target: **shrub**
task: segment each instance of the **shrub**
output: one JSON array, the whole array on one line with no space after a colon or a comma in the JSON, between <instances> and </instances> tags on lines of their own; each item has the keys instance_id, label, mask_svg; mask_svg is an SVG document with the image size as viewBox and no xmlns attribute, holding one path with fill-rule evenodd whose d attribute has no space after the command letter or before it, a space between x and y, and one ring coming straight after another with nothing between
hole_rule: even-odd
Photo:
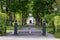
<instances>
[{"instance_id":1,"label":"shrub","mask_svg":"<svg viewBox=\"0 0 60 40\"><path fill-rule=\"evenodd\" d=\"M47 23L47 27L51 27L55 25L53 25L54 19L54 15L52 14L48 15L45 15L45 19Z\"/></svg>"},{"instance_id":2,"label":"shrub","mask_svg":"<svg viewBox=\"0 0 60 40\"><path fill-rule=\"evenodd\" d=\"M60 29L60 16L55 16L55 20L54 21L56 29L56 31L59 31Z\"/></svg>"},{"instance_id":3,"label":"shrub","mask_svg":"<svg viewBox=\"0 0 60 40\"><path fill-rule=\"evenodd\" d=\"M6 19L7 15L5 13L1 13L0 11L0 34L4 34L5 29L6 25Z\"/></svg>"}]
</instances>

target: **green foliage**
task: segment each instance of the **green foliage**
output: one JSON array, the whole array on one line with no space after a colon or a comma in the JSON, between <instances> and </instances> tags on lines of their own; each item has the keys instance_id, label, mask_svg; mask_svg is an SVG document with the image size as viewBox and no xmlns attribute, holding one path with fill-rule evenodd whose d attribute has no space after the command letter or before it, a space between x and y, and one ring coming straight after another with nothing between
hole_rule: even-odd
<instances>
[{"instance_id":1,"label":"green foliage","mask_svg":"<svg viewBox=\"0 0 60 40\"><path fill-rule=\"evenodd\" d=\"M20 0L6 0L7 5L7 9L8 7L10 11L15 12L20 11L18 10L23 11L27 10L27 7L26 6L29 2L29 0L22 0L24 1Z\"/></svg>"},{"instance_id":2,"label":"green foliage","mask_svg":"<svg viewBox=\"0 0 60 40\"><path fill-rule=\"evenodd\" d=\"M3 13L0 12L0 34L4 34L6 25L6 19L7 15Z\"/></svg>"},{"instance_id":3,"label":"green foliage","mask_svg":"<svg viewBox=\"0 0 60 40\"><path fill-rule=\"evenodd\" d=\"M51 27L47 27L46 30L47 32L53 34L53 28Z\"/></svg>"},{"instance_id":4,"label":"green foliage","mask_svg":"<svg viewBox=\"0 0 60 40\"><path fill-rule=\"evenodd\" d=\"M16 18L19 26L20 23L21 26L22 16L21 15L23 14L19 14L17 11L16 16Z\"/></svg>"},{"instance_id":5,"label":"green foliage","mask_svg":"<svg viewBox=\"0 0 60 40\"><path fill-rule=\"evenodd\" d=\"M56 27L56 31L57 33L60 29L60 16L55 16L55 20L54 21Z\"/></svg>"},{"instance_id":6,"label":"green foliage","mask_svg":"<svg viewBox=\"0 0 60 40\"><path fill-rule=\"evenodd\" d=\"M49 14L51 15L46 14L48 15L45 15L46 24L47 28L46 27L47 32L52 33L53 33L53 29L55 28L54 23L54 14Z\"/></svg>"},{"instance_id":7,"label":"green foliage","mask_svg":"<svg viewBox=\"0 0 60 40\"><path fill-rule=\"evenodd\" d=\"M52 5L55 1L56 0L34 0L33 11L34 14L37 14L34 16L40 16L38 15L43 16L46 14L44 13L48 14L52 12L50 11L53 10Z\"/></svg>"},{"instance_id":8,"label":"green foliage","mask_svg":"<svg viewBox=\"0 0 60 40\"><path fill-rule=\"evenodd\" d=\"M7 15L5 13L1 13L0 11L0 23L1 25L5 25Z\"/></svg>"},{"instance_id":9,"label":"green foliage","mask_svg":"<svg viewBox=\"0 0 60 40\"><path fill-rule=\"evenodd\" d=\"M54 21L54 14L49 14L51 15L46 14L45 16L45 20L48 22L46 23Z\"/></svg>"},{"instance_id":10,"label":"green foliage","mask_svg":"<svg viewBox=\"0 0 60 40\"><path fill-rule=\"evenodd\" d=\"M57 38L60 38L60 32L58 32L53 35Z\"/></svg>"}]
</instances>

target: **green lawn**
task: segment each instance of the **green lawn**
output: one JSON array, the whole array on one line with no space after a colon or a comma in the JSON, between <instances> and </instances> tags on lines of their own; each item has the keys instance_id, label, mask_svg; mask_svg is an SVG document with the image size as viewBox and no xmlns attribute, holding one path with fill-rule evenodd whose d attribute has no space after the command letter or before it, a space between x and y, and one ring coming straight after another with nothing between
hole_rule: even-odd
<instances>
[{"instance_id":1,"label":"green lawn","mask_svg":"<svg viewBox=\"0 0 60 40\"><path fill-rule=\"evenodd\" d=\"M49 33L51 33L53 30L53 28L51 27L46 27L46 31ZM43 27L41 26L34 26L40 30L42 30Z\"/></svg>"},{"instance_id":2,"label":"green lawn","mask_svg":"<svg viewBox=\"0 0 60 40\"><path fill-rule=\"evenodd\" d=\"M42 30L42 26L35 25L34 27L40 30Z\"/></svg>"},{"instance_id":3,"label":"green lawn","mask_svg":"<svg viewBox=\"0 0 60 40\"><path fill-rule=\"evenodd\" d=\"M60 32L56 32L54 35L56 38L60 38Z\"/></svg>"},{"instance_id":4,"label":"green lawn","mask_svg":"<svg viewBox=\"0 0 60 40\"><path fill-rule=\"evenodd\" d=\"M12 26L7 26L7 30L13 30L15 28Z\"/></svg>"},{"instance_id":5,"label":"green lawn","mask_svg":"<svg viewBox=\"0 0 60 40\"><path fill-rule=\"evenodd\" d=\"M7 26L7 30L14 30L14 26ZM22 26L23 25L20 25L16 28L21 29L26 27L26 25Z\"/></svg>"},{"instance_id":6,"label":"green lawn","mask_svg":"<svg viewBox=\"0 0 60 40\"><path fill-rule=\"evenodd\" d=\"M59 31L54 34L53 33L53 29L51 28L46 28L46 31L49 33L53 34L55 38L60 38L60 31Z\"/></svg>"}]
</instances>

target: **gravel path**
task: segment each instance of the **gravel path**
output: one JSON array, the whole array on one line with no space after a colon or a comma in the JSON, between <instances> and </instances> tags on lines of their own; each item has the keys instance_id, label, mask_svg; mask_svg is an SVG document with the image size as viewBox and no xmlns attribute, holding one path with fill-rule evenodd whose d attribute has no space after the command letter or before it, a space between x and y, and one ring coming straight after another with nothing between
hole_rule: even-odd
<instances>
[{"instance_id":1,"label":"gravel path","mask_svg":"<svg viewBox=\"0 0 60 40\"><path fill-rule=\"evenodd\" d=\"M38 30L37 28L31 27L26 27L28 28L24 28L20 30L19 29L17 33L19 34L17 35L16 36L27 36L25 37L29 36L32 37L30 36L34 37L36 36L39 37L44 37L43 35L42 34L42 30ZM16 35L12 35L14 34L14 31L12 30L8 30L9 33L5 36L14 36ZM54 36L53 35L46 32L46 36L45 37L52 38L54 38Z\"/></svg>"},{"instance_id":2,"label":"gravel path","mask_svg":"<svg viewBox=\"0 0 60 40\"><path fill-rule=\"evenodd\" d=\"M1 38L0 36L0 40L60 40L60 39L53 38L41 37L27 37L29 36L25 37L23 37L19 36L21 37L17 36L2 36Z\"/></svg>"},{"instance_id":3,"label":"gravel path","mask_svg":"<svg viewBox=\"0 0 60 40\"><path fill-rule=\"evenodd\" d=\"M55 38L54 37L52 34L46 33L46 36L43 36L42 34L42 30L38 30L37 28L31 27L26 27L28 28L24 28L20 30L18 30L18 35L13 35L14 31L13 30L9 30L10 33L4 36L0 36L0 40L60 40Z\"/></svg>"}]
</instances>

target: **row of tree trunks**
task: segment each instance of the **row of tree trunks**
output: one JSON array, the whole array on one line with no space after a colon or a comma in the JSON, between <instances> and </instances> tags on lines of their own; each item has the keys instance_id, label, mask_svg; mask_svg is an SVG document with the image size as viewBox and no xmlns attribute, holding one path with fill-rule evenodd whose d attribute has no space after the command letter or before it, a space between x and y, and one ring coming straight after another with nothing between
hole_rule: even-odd
<instances>
[{"instance_id":1,"label":"row of tree trunks","mask_svg":"<svg viewBox=\"0 0 60 40\"><path fill-rule=\"evenodd\" d=\"M24 18L22 14L22 26L26 24L26 20L25 17Z\"/></svg>"},{"instance_id":2,"label":"row of tree trunks","mask_svg":"<svg viewBox=\"0 0 60 40\"><path fill-rule=\"evenodd\" d=\"M8 25L13 26L13 24L12 23L14 22L15 19L15 14L12 13L8 13L8 16L6 20L6 25L8 26ZM8 18L8 17L10 17ZM9 19L9 20L8 19Z\"/></svg>"}]
</instances>

